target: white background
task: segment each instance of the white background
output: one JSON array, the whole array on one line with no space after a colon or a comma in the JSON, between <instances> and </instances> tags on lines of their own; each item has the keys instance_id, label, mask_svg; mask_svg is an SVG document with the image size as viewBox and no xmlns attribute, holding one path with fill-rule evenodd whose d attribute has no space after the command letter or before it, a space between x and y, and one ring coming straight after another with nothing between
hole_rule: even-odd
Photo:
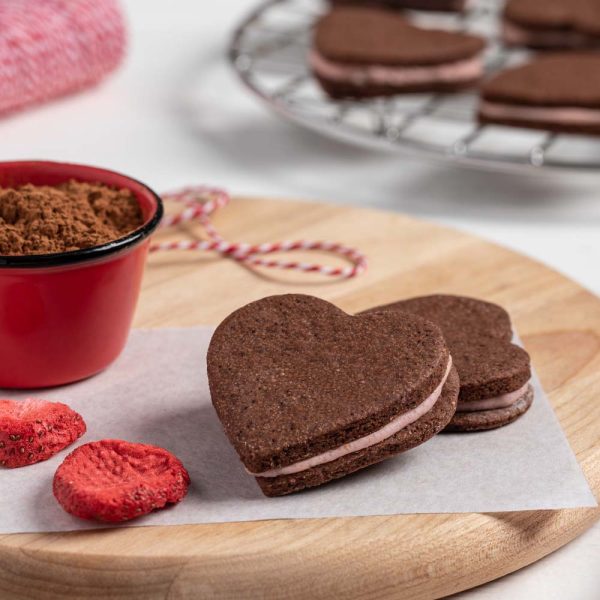
<instances>
[{"instance_id":1,"label":"white background","mask_svg":"<svg viewBox=\"0 0 600 600\"><path fill-rule=\"evenodd\" d=\"M206 183L222 185L235 193L270 195L375 206L405 212L476 233L546 262L600 294L600 179L582 181L572 176L552 177L491 174L425 163L407 156L373 153L334 143L280 121L246 94L225 65L223 55L229 32L253 3L248 0L124 0L131 28L131 48L125 65L100 88L0 121L0 159L43 158L95 164L119 170L143 180L159 191L187 184ZM521 599L534 600L597 600L600 588L600 526L596 526L577 540L533 566L457 597L473 600Z\"/></svg>"}]
</instances>

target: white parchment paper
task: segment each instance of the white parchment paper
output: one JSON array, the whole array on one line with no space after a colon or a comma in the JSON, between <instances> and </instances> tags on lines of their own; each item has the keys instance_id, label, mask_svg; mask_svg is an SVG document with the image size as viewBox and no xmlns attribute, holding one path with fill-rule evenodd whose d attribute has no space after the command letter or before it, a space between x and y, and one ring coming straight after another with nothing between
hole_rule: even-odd
<instances>
[{"instance_id":1,"label":"white parchment paper","mask_svg":"<svg viewBox=\"0 0 600 600\"><path fill-rule=\"evenodd\" d=\"M225 436L211 404L206 377L205 356L213 328L134 330L123 354L106 372L83 382L34 394L39 397L63 401L83 415L89 431L76 445L104 438L118 438L158 445L175 453L188 469L192 482L189 494L180 505L131 521L130 525L160 525L293 518L424 513L508 511L596 506L596 502L536 376L534 402L528 413L510 426L487 432L464 434L442 434L410 451L332 483L287 497L265 498L253 478L247 474ZM0 470L0 533L79 530L101 526L65 514L52 495L52 475L73 446L48 461L20 469ZM30 394L0 390L0 396L22 398Z\"/></svg>"}]
</instances>

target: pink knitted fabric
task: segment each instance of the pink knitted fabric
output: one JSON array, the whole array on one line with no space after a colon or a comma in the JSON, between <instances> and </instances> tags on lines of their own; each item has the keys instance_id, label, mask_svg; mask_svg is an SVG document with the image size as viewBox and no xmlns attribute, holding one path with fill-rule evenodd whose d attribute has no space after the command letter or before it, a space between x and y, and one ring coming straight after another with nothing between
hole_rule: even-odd
<instances>
[{"instance_id":1,"label":"pink knitted fabric","mask_svg":"<svg viewBox=\"0 0 600 600\"><path fill-rule=\"evenodd\" d=\"M119 64L125 52L126 34L123 17L117 0L0 0L0 114L12 111L84 88L95 83Z\"/></svg>"}]
</instances>

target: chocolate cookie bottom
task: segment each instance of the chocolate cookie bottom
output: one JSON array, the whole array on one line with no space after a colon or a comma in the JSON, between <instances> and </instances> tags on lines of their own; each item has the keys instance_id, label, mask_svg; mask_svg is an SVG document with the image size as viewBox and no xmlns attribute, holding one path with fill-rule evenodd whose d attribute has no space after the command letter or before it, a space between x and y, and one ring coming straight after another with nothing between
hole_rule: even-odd
<instances>
[{"instance_id":1,"label":"chocolate cookie bottom","mask_svg":"<svg viewBox=\"0 0 600 600\"><path fill-rule=\"evenodd\" d=\"M255 477L265 496L281 496L319 485L344 476L415 447L428 440L442 430L450 421L456 410L459 388L459 382L456 370L452 368L439 399L429 412L391 437L375 445L332 461L295 474L272 477Z\"/></svg>"},{"instance_id":2,"label":"chocolate cookie bottom","mask_svg":"<svg viewBox=\"0 0 600 600\"><path fill-rule=\"evenodd\" d=\"M444 430L447 432L468 432L481 431L498 428L513 422L525 413L530 407L533 401L534 394L533 387L529 385L521 398L510 406L504 408L471 412L457 412Z\"/></svg>"}]
</instances>

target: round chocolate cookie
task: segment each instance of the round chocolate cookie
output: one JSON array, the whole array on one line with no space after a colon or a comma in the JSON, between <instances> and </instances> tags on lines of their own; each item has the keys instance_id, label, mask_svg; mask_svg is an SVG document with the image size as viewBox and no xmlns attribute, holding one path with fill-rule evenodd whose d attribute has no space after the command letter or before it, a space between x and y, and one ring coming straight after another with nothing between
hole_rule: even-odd
<instances>
[{"instance_id":1,"label":"round chocolate cookie","mask_svg":"<svg viewBox=\"0 0 600 600\"><path fill-rule=\"evenodd\" d=\"M571 52L540 56L523 65L507 69L494 76L482 86L478 120L484 123L492 123L564 132L600 134L600 53L586 52Z\"/></svg>"},{"instance_id":2,"label":"round chocolate cookie","mask_svg":"<svg viewBox=\"0 0 600 600\"><path fill-rule=\"evenodd\" d=\"M414 25L399 12L377 7L345 6L335 8L317 22L309 62L315 76L327 93L334 98L354 97L359 98L404 93L460 90L477 82L483 74L482 52L486 44L481 37L463 33L437 29L425 29Z\"/></svg>"},{"instance_id":3,"label":"round chocolate cookie","mask_svg":"<svg viewBox=\"0 0 600 600\"><path fill-rule=\"evenodd\" d=\"M441 327L460 379L460 390L457 411L446 431L470 431L493 428L510 423L528 409L534 394L528 383L531 377L530 358L523 348L511 343L513 334L509 314L498 305L472 298L448 295L433 295L409 299L370 309L368 313L384 311L405 311L429 319ZM529 396L528 389L531 389L531 399L525 401Z\"/></svg>"},{"instance_id":4,"label":"round chocolate cookie","mask_svg":"<svg viewBox=\"0 0 600 600\"><path fill-rule=\"evenodd\" d=\"M324 483L385 459L426 441L446 426L455 411L458 394L458 383L442 333L436 325L415 315L396 313L350 316L328 302L309 296L291 294L268 297L241 308L225 319L215 331L208 351L207 364L212 401L227 435L248 471L254 475L266 495L281 495Z\"/></svg>"}]
</instances>

